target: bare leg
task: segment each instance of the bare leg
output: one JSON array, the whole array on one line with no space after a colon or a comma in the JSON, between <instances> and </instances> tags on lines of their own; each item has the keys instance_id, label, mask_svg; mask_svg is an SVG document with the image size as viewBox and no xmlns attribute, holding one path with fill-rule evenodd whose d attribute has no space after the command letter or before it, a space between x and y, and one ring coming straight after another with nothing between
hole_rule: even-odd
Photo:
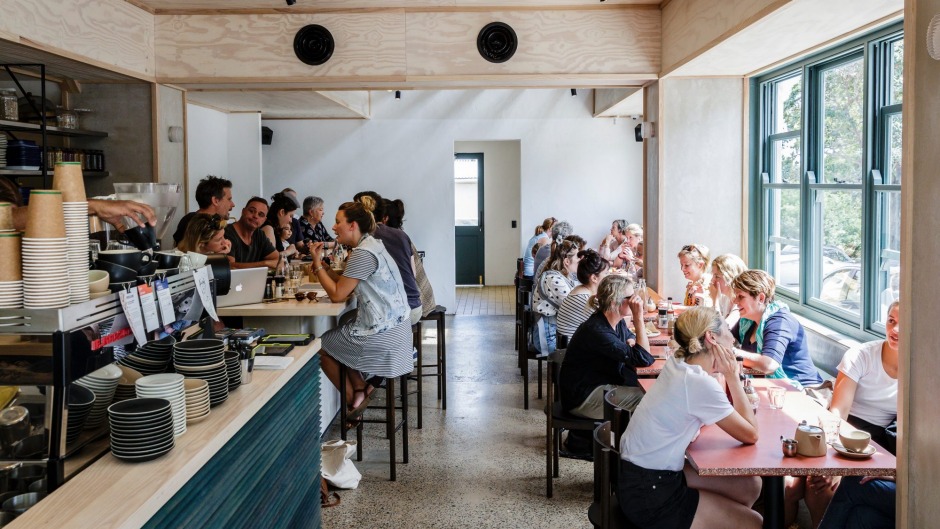
<instances>
[{"instance_id":1,"label":"bare leg","mask_svg":"<svg viewBox=\"0 0 940 529\"><path fill-rule=\"evenodd\" d=\"M762 525L762 517L755 511L741 504L726 497L707 490L699 490L699 501L691 529L713 529L717 527L733 527L737 529L760 529Z\"/></svg>"},{"instance_id":2,"label":"bare leg","mask_svg":"<svg viewBox=\"0 0 940 529\"><path fill-rule=\"evenodd\" d=\"M813 528L818 527L826 510L834 495L835 491L833 487L837 487L842 478L836 477L827 479L819 477L809 477L807 480L804 500L810 513Z\"/></svg>"},{"instance_id":3,"label":"bare leg","mask_svg":"<svg viewBox=\"0 0 940 529\"><path fill-rule=\"evenodd\" d=\"M802 476L789 476L785 478L784 501L785 527L789 527L796 522L798 514L800 500L804 498L807 490L806 483L806 478Z\"/></svg>"},{"instance_id":4,"label":"bare leg","mask_svg":"<svg viewBox=\"0 0 940 529\"><path fill-rule=\"evenodd\" d=\"M684 470L688 487L703 491L707 491L724 497L743 506L749 510L759 497L761 490L761 481L759 477L703 477L698 475L687 463Z\"/></svg>"},{"instance_id":5,"label":"bare leg","mask_svg":"<svg viewBox=\"0 0 940 529\"><path fill-rule=\"evenodd\" d=\"M365 397L366 388L366 384L360 372L354 369L347 368L346 398L351 408L360 404ZM321 368L337 389L341 387L340 380L340 364L336 359L332 358L326 350L320 349Z\"/></svg>"}]
</instances>

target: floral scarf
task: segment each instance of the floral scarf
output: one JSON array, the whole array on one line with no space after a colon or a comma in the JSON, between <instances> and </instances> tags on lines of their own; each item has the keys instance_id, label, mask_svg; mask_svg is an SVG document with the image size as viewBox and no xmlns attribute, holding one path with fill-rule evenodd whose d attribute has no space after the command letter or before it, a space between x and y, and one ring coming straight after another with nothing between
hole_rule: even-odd
<instances>
[{"instance_id":1,"label":"floral scarf","mask_svg":"<svg viewBox=\"0 0 940 529\"><path fill-rule=\"evenodd\" d=\"M757 323L757 328L755 334L757 349L757 353L760 354L763 348L763 334L765 325L768 318L780 310L789 307L784 303L775 300L766 306L759 323ZM739 334L738 338L739 342L743 344L747 338L750 330L755 323L753 320L741 317L739 321ZM788 378L780 365L772 374L767 375L767 378Z\"/></svg>"}]
</instances>

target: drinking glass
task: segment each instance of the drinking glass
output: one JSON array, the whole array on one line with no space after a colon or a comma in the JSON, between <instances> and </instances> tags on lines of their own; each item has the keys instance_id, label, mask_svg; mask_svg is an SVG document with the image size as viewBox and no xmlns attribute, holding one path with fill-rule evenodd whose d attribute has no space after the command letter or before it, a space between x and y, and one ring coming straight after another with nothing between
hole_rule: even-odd
<instances>
[{"instance_id":1,"label":"drinking glass","mask_svg":"<svg viewBox=\"0 0 940 529\"><path fill-rule=\"evenodd\" d=\"M819 421L818 425L823 429L826 435L827 444L831 444L838 439L841 422L841 418L831 413L823 413L819 415Z\"/></svg>"},{"instance_id":2,"label":"drinking glass","mask_svg":"<svg viewBox=\"0 0 940 529\"><path fill-rule=\"evenodd\" d=\"M768 398L771 409L782 409L784 406L786 395L786 389L781 387L773 386L768 388Z\"/></svg>"}]
</instances>

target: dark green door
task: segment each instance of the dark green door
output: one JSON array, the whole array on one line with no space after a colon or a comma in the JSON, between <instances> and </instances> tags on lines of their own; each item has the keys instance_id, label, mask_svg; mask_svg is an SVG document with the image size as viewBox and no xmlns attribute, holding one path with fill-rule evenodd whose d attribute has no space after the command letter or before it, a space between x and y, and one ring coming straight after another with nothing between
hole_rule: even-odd
<instances>
[{"instance_id":1,"label":"dark green door","mask_svg":"<svg viewBox=\"0 0 940 529\"><path fill-rule=\"evenodd\" d=\"M483 153L463 154L455 154L454 174L455 192L455 232L456 262L456 285L484 285L484 237L483 184L484 180L483 165Z\"/></svg>"}]
</instances>

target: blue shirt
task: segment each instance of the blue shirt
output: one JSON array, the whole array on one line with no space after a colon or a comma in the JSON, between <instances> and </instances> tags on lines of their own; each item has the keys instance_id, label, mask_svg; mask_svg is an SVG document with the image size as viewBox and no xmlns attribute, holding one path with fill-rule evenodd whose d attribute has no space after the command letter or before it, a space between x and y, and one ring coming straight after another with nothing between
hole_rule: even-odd
<instances>
[{"instance_id":1,"label":"blue shirt","mask_svg":"<svg viewBox=\"0 0 940 529\"><path fill-rule=\"evenodd\" d=\"M531 251L540 239L546 237L544 234L536 234L527 243L522 256L524 269L522 274L531 278L534 274L534 257Z\"/></svg>"},{"instance_id":2,"label":"blue shirt","mask_svg":"<svg viewBox=\"0 0 940 529\"><path fill-rule=\"evenodd\" d=\"M787 377L796 380L805 386L814 386L822 383L822 379L817 370L809 352L804 330L802 326L785 307L766 319L764 326L762 355L770 357L780 364ZM742 349L751 352L756 352L757 344L751 342L749 335L742 345ZM733 336L739 336L739 323L732 330Z\"/></svg>"}]
</instances>

